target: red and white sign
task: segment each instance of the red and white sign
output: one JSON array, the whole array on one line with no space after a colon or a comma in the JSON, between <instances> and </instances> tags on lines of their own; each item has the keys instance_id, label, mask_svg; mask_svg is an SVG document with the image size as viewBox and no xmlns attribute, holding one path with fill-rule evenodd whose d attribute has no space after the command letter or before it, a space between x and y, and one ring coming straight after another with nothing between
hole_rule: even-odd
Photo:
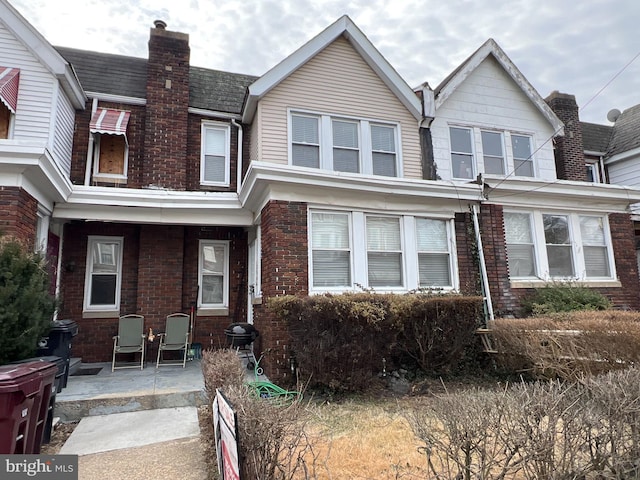
<instances>
[{"instance_id":1,"label":"red and white sign","mask_svg":"<svg viewBox=\"0 0 640 480\"><path fill-rule=\"evenodd\" d=\"M219 389L218 389L212 405L218 465L219 472L223 480L241 480L240 473L238 451L236 414L231 405Z\"/></svg>"}]
</instances>

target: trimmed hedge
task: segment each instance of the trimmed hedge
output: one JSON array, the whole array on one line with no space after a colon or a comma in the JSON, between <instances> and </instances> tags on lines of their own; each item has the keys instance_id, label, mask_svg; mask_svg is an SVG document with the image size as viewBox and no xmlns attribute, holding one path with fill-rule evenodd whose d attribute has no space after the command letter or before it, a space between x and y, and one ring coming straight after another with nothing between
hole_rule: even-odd
<instances>
[{"instance_id":1,"label":"trimmed hedge","mask_svg":"<svg viewBox=\"0 0 640 480\"><path fill-rule=\"evenodd\" d=\"M467 349L474 341L474 333L480 322L482 298L455 295L391 294L358 293L354 294L308 296L304 297L286 296L270 298L268 308L285 321L291 334L291 349L295 354L300 374L310 380L310 386L324 388L334 391L363 391L375 384L385 362L388 369L409 361L428 374L448 373L463 360Z\"/></svg>"}]
</instances>

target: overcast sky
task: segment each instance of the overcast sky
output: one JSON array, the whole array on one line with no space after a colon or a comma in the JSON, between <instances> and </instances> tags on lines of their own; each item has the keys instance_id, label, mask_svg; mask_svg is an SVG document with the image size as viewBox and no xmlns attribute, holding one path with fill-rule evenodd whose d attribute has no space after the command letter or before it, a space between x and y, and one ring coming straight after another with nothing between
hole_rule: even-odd
<instances>
[{"instance_id":1,"label":"overcast sky","mask_svg":"<svg viewBox=\"0 0 640 480\"><path fill-rule=\"evenodd\" d=\"M190 34L191 65L246 74L261 75L344 14L348 14L412 88L427 80L433 88L489 37L493 37L543 97L555 90L576 95L583 121L607 124L606 115L613 107L622 110L640 103L640 4L638 0L358 0L351 1L318 0L8 0L53 45L142 57L146 57L149 32L155 19L163 19L170 29ZM617 75L616 79L599 93Z\"/></svg>"}]
</instances>

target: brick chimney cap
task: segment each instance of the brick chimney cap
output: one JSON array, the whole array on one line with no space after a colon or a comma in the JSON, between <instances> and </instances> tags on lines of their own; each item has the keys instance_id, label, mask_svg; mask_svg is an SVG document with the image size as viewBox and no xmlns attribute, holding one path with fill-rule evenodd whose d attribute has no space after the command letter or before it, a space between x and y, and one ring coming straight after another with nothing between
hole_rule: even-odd
<instances>
[{"instance_id":1,"label":"brick chimney cap","mask_svg":"<svg viewBox=\"0 0 640 480\"><path fill-rule=\"evenodd\" d=\"M155 20L154 23L155 28L164 30L167 26L167 23L162 20Z\"/></svg>"}]
</instances>

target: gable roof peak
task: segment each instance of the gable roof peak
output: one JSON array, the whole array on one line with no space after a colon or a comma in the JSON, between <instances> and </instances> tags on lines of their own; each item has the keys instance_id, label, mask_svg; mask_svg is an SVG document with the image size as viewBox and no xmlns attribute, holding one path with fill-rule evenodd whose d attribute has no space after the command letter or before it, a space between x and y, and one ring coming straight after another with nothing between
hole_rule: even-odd
<instances>
[{"instance_id":1,"label":"gable roof peak","mask_svg":"<svg viewBox=\"0 0 640 480\"><path fill-rule=\"evenodd\" d=\"M564 129L562 123L537 91L520 71L500 46L494 38L488 38L484 43L453 71L434 89L436 108L440 107L451 95L480 65L487 57L492 56L501 67L552 126L557 135L562 135Z\"/></svg>"},{"instance_id":2,"label":"gable roof peak","mask_svg":"<svg viewBox=\"0 0 640 480\"><path fill-rule=\"evenodd\" d=\"M348 15L342 15L336 21L268 71L248 88L243 111L243 123L250 123L256 110L258 102L269 92L341 36L346 39L407 109L413 114L416 119L420 120L422 107L419 100L412 90L357 26Z\"/></svg>"}]
</instances>

